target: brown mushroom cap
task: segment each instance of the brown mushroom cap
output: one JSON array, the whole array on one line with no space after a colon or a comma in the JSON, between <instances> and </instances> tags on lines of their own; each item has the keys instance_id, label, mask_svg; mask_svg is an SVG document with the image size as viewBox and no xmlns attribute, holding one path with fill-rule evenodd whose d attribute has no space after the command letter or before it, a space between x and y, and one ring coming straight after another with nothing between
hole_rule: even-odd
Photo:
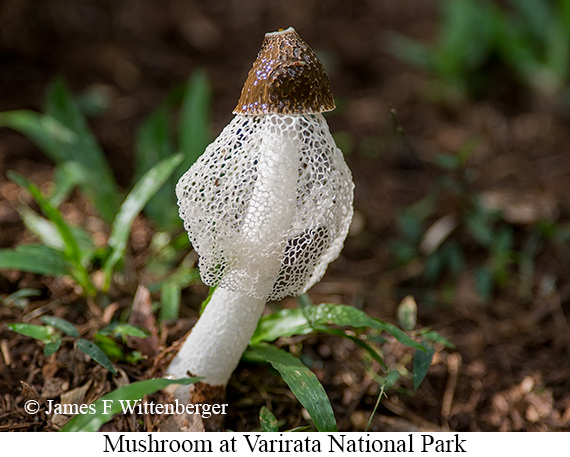
<instances>
[{"instance_id":1,"label":"brown mushroom cap","mask_svg":"<svg viewBox=\"0 0 570 457\"><path fill-rule=\"evenodd\" d=\"M335 106L328 78L321 63L314 52L301 38L292 27L286 30L266 34L260 50L252 68L249 73L243 88L237 105L233 112L234 114L255 115L270 113L293 114L316 113L334 110Z\"/></svg>"}]
</instances>

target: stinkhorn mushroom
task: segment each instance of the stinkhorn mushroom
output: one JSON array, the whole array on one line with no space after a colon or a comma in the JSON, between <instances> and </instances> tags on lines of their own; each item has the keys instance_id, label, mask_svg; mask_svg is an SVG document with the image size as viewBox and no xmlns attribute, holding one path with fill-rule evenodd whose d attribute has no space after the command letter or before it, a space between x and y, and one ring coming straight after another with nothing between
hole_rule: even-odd
<instances>
[{"instance_id":1,"label":"stinkhorn mushroom","mask_svg":"<svg viewBox=\"0 0 570 457\"><path fill-rule=\"evenodd\" d=\"M199 268L203 283L216 287L206 308L167 370L167 374L180 378L189 373L204 377L204 383L225 387L249 342L267 301L303 293L322 277L329 263L338 257L348 232L353 213L353 184L350 171L332 137L322 113L335 107L328 80L321 62L293 28L265 34L261 49L245 83L231 122L178 182L176 189L180 214L193 247L199 256Z\"/></svg>"}]
</instances>

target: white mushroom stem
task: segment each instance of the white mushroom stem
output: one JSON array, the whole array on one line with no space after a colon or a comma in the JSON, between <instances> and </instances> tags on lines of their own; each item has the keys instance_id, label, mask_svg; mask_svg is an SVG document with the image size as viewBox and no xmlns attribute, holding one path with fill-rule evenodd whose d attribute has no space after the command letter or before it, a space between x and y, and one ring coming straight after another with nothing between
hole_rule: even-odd
<instances>
[{"instance_id":1,"label":"white mushroom stem","mask_svg":"<svg viewBox=\"0 0 570 457\"><path fill-rule=\"evenodd\" d=\"M236 293L218 286L206 308L180 350L167 369L167 373L177 378L185 377L188 371L193 375L204 377L204 382L213 385L220 385L225 386L238 363L250 340L265 306L265 298L256 298Z\"/></svg>"},{"instance_id":2,"label":"white mushroom stem","mask_svg":"<svg viewBox=\"0 0 570 457\"><path fill-rule=\"evenodd\" d=\"M229 276L236 275L254 283L255 297L232 291L220 286L214 292L204 312L168 368L167 373L176 377L184 377L188 371L193 375L202 376L207 384L225 386L236 367L252 336L278 274L295 210L300 158L299 116L291 115L272 114L261 117L262 141L259 148L256 183L241 228L241 239L236 240L244 245L239 251L248 253L243 262L236 258L236 267L224 274ZM283 122L288 127L283 130Z\"/></svg>"}]
</instances>

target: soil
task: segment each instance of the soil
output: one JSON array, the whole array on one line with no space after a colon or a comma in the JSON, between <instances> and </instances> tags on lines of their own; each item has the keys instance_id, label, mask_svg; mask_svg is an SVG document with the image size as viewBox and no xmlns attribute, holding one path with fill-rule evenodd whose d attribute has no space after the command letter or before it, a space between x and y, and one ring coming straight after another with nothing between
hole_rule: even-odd
<instances>
[{"instance_id":1,"label":"soil","mask_svg":"<svg viewBox=\"0 0 570 457\"><path fill-rule=\"evenodd\" d=\"M427 76L401 63L386 52L386 37L390 30L432 41L438 28L433 2L377 0L354 2L339 0L246 1L128 0L123 1L7 0L0 5L0 111L16 109L40 110L46 87L55 76L63 76L76 95L95 89L107 93L110 103L103 115L89 119L121 186L127 187L133 175L133 144L136 129L173 87L182 84L194 70L205 67L213 90L211 131L214 136L227 124L265 32L293 26L324 62L338 107L327 119L345 152L356 183L355 221L341 258L331 265L324 279L309 292L313 302L348 303L389 322L396 322L396 308L403 298L413 294L418 306L418 326L434 329L455 345L455 350L437 345L431 369L415 394L410 379L403 378L395 388L387 390L373 415L380 389L357 346L347 340L321 335L281 340L276 344L301 354L321 381L332 403L340 431L364 431L372 414L369 430L544 431L570 430L570 249L555 238L542 239L527 275L509 263L506 279L484 300L476 287L478 267L489 261L484 250L464 230L453 234L463 249L465 261L460 273L426 281L423 256L401 265L395 262L392 242L403 237L398 221L402 209L419 200L441 182L446 172L435 166L439 154L453 155L476 138L468 164L470 193L493 203L504 212L502 222L513 230L513 249L520 253L544 220L560 229L570 229L570 134L566 107L538 97L512 79L497 80L483 97L451 101L432 100ZM27 398L55 399L86 385L83 399L86 403L117 387L161 372L170 344L191 327L207 288L197 285L184 293L180 321L156 329L155 356L133 364L117 363L119 375L115 377L64 342L58 353L46 358L41 343L10 331L3 324L11 322L37 322L44 313L71 320L87 339L131 305L140 279L135 276L113 291L113 303L103 310L79 297L72 282L7 271L0 273L0 293L3 297L27 286L42 291L24 309L0 304L0 431L53 431L61 425L44 411L29 417L22 408ZM280 378L264 366L241 363L226 390L229 413L222 428L243 432L259 429L259 409L266 405L282 423L282 430L311 424L308 416ZM8 129L0 129L0 248L31 241L16 210L28 197L4 177L7 169L19 172L45 189L52 178L53 165L30 141ZM428 226L448 215L460 215L465 202L452 193L444 193L429 217ZM381 348L387 364L394 368L410 367L412 352L389 338ZM134 257L144 255L154 227L142 217L136 220L130 250ZM107 430L154 430L156 418L121 416L105 426ZM76 193L61 208L74 223L86 222L94 213ZM281 305L295 306L294 298Z\"/></svg>"}]
</instances>

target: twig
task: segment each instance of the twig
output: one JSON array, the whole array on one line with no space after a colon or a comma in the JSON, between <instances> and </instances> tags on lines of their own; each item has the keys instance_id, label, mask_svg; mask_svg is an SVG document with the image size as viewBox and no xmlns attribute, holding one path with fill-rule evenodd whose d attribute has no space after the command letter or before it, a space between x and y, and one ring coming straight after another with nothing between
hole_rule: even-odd
<instances>
[{"instance_id":1,"label":"twig","mask_svg":"<svg viewBox=\"0 0 570 457\"><path fill-rule=\"evenodd\" d=\"M449 431L449 419L451 412L454 395L456 390L457 382L462 362L461 355L458 353L451 353L447 359L447 364L449 376L443 397L441 412L444 423L443 428Z\"/></svg>"},{"instance_id":2,"label":"twig","mask_svg":"<svg viewBox=\"0 0 570 457\"><path fill-rule=\"evenodd\" d=\"M0 342L0 348L4 361L4 362L7 367L11 366L12 362L11 354L7 339Z\"/></svg>"},{"instance_id":3,"label":"twig","mask_svg":"<svg viewBox=\"0 0 570 457\"><path fill-rule=\"evenodd\" d=\"M386 396L385 393L385 388L386 382L384 382L381 386L377 401L373 410L370 416L369 420L365 429L365 432L368 432L370 426L373 418L380 404L382 396Z\"/></svg>"}]
</instances>

